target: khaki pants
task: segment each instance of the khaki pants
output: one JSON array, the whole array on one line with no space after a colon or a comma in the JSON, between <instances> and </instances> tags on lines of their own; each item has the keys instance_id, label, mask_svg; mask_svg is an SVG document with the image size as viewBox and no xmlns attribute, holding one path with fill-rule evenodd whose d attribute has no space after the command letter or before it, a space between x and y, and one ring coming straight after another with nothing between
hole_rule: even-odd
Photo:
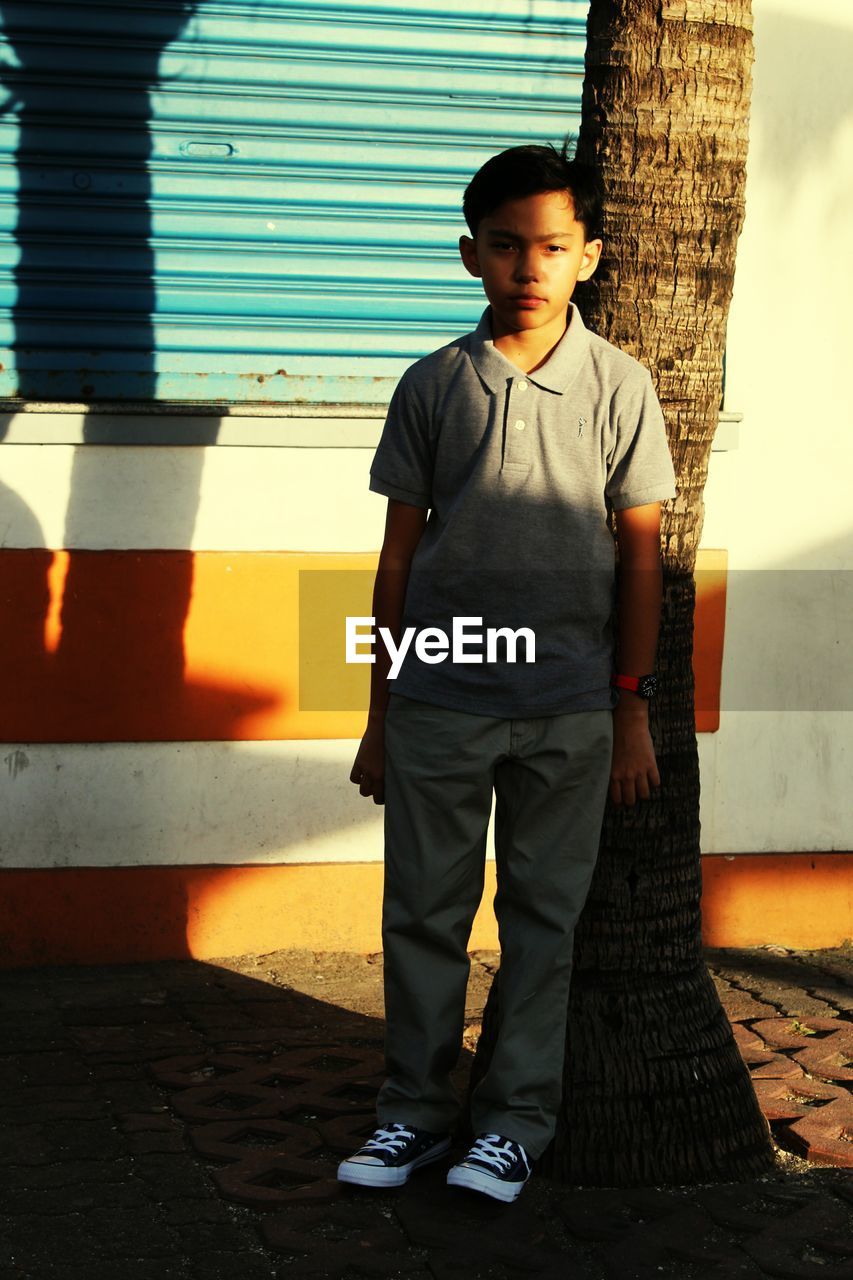
<instances>
[{"instance_id":1,"label":"khaki pants","mask_svg":"<svg viewBox=\"0 0 853 1280\"><path fill-rule=\"evenodd\" d=\"M612 711L600 710L524 719L501 719L452 710L392 694L386 716L385 871L382 923L386 1025L385 1060L387 1077L378 1094L376 1112L381 1125L397 1120L435 1131L452 1131L462 1106L450 1076L460 1056L470 962L467 950L473 920L483 894L487 832L494 788L497 891L494 901L501 951L499 1030L491 1065L471 1096L473 1133L494 1132L521 1142L533 1159L541 1155L552 1138L561 1097L568 995L572 966L574 927L585 902L597 856L612 753Z\"/></svg>"}]
</instances>

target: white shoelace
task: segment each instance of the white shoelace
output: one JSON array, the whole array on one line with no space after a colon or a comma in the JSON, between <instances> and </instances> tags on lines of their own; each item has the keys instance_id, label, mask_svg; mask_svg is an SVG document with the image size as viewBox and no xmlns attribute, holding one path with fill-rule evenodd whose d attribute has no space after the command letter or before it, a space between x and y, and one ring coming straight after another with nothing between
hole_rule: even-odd
<instances>
[{"instance_id":1,"label":"white shoelace","mask_svg":"<svg viewBox=\"0 0 853 1280\"><path fill-rule=\"evenodd\" d=\"M380 1128L367 1142L364 1149L390 1150L396 1154L406 1142L414 1137L414 1133L403 1125L396 1122L388 1128Z\"/></svg>"},{"instance_id":2,"label":"white shoelace","mask_svg":"<svg viewBox=\"0 0 853 1280\"><path fill-rule=\"evenodd\" d=\"M494 1143L504 1141L499 1134L486 1134L476 1139L469 1155L494 1166L499 1172L503 1173L513 1166L514 1160L512 1153L506 1147L500 1148L495 1146ZM525 1164L529 1173L529 1168L525 1159Z\"/></svg>"}]
</instances>

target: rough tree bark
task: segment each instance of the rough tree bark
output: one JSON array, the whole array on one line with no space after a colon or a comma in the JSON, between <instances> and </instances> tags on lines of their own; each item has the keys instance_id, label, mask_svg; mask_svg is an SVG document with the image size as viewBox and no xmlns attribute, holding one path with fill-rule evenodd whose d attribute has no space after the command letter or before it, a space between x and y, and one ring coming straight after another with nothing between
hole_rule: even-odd
<instances>
[{"instance_id":1,"label":"rough tree bark","mask_svg":"<svg viewBox=\"0 0 853 1280\"><path fill-rule=\"evenodd\" d=\"M721 397L722 359L738 237L742 228L752 53L750 0L591 0L578 157L600 164L608 188L604 255L592 287L577 296L588 326L641 360L652 372L665 414L678 481L678 498L664 505L662 537L665 593L658 662L663 688L651 714L662 784L657 797L632 809L607 808L596 875L576 935L568 1020L563 1102L554 1139L536 1170L567 1182L609 1186L682 1184L752 1176L774 1165L771 1136L702 955L700 912L699 785L692 664L695 556L703 521L702 495ZM469 1088L481 1078L492 1054L500 977L497 973L488 998Z\"/></svg>"}]
</instances>

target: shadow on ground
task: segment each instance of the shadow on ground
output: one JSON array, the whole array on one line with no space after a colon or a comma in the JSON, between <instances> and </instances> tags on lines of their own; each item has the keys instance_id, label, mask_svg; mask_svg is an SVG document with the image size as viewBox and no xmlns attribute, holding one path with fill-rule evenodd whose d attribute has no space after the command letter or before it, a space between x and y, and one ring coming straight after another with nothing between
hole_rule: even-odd
<instances>
[{"instance_id":1,"label":"shadow on ground","mask_svg":"<svg viewBox=\"0 0 853 1280\"><path fill-rule=\"evenodd\" d=\"M8 971L0 977L4 1046L0 1074L4 1137L0 1159L0 1280L243 1280L392 1278L407 1280L507 1280L521 1276L559 1280L681 1280L848 1279L853 1273L853 1168L810 1161L795 1153L792 1121L770 1120L779 1143L777 1171L746 1184L619 1190L562 1186L536 1175L513 1206L445 1186L446 1167L465 1153L457 1144L446 1161L418 1172L407 1186L386 1194L337 1183L335 1166L373 1130L375 1094L384 1077L382 957L299 951L200 962ZM828 1054L827 1047L853 1031L853 949L808 953L762 949L707 951L707 959L757 1085L807 1116L827 1112L825 1100L802 1104L810 1089L835 1089L849 1107L853 1052ZM465 1040L454 1082L462 1098L497 952L473 952ZM822 1076L802 1066L799 1055L818 1051L829 1064Z\"/></svg>"}]
</instances>

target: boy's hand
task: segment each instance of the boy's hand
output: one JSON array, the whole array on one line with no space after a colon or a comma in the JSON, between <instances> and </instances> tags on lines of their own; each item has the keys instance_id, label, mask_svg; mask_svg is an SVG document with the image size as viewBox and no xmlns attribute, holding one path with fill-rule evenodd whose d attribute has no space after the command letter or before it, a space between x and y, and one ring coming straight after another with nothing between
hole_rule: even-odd
<instances>
[{"instance_id":1,"label":"boy's hand","mask_svg":"<svg viewBox=\"0 0 853 1280\"><path fill-rule=\"evenodd\" d=\"M372 795L376 805L384 804L385 746L384 719L371 719L363 737L350 776L350 781L359 786L360 794L364 796Z\"/></svg>"},{"instance_id":2,"label":"boy's hand","mask_svg":"<svg viewBox=\"0 0 853 1280\"><path fill-rule=\"evenodd\" d=\"M621 696L613 715L613 748L611 769L610 798L615 805L634 805L637 799L649 799L651 787L660 787L660 779L648 724L648 706L642 699L629 694Z\"/></svg>"}]
</instances>

